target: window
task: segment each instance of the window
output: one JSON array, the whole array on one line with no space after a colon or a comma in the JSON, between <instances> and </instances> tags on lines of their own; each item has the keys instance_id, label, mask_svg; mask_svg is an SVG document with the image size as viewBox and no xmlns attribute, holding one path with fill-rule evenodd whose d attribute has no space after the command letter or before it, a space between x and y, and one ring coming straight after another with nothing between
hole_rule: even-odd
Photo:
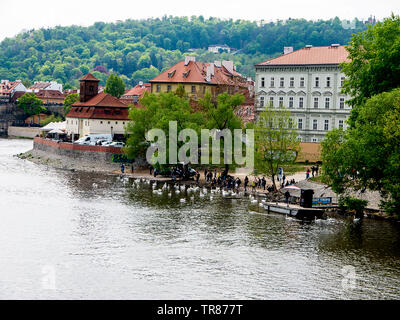
<instances>
[{"instance_id":1,"label":"window","mask_svg":"<svg viewBox=\"0 0 400 320\"><path fill-rule=\"evenodd\" d=\"M318 97L314 97L314 108L318 108L319 102L319 98Z\"/></svg>"},{"instance_id":2,"label":"window","mask_svg":"<svg viewBox=\"0 0 400 320\"><path fill-rule=\"evenodd\" d=\"M125 125L125 122L121 123L124 125Z\"/></svg>"},{"instance_id":3,"label":"window","mask_svg":"<svg viewBox=\"0 0 400 320\"><path fill-rule=\"evenodd\" d=\"M324 130L327 131L329 130L329 120L325 120L324 123Z\"/></svg>"},{"instance_id":4,"label":"window","mask_svg":"<svg viewBox=\"0 0 400 320\"><path fill-rule=\"evenodd\" d=\"M167 85L167 92L170 92L171 90L171 85Z\"/></svg>"},{"instance_id":5,"label":"window","mask_svg":"<svg viewBox=\"0 0 400 320\"><path fill-rule=\"evenodd\" d=\"M94 86L89 86L89 92L92 93L94 92Z\"/></svg>"},{"instance_id":6,"label":"window","mask_svg":"<svg viewBox=\"0 0 400 320\"><path fill-rule=\"evenodd\" d=\"M100 121L100 124L103 124L103 121Z\"/></svg>"},{"instance_id":7,"label":"window","mask_svg":"<svg viewBox=\"0 0 400 320\"><path fill-rule=\"evenodd\" d=\"M340 104L339 105L340 109L344 109L344 98L340 98Z\"/></svg>"},{"instance_id":8,"label":"window","mask_svg":"<svg viewBox=\"0 0 400 320\"><path fill-rule=\"evenodd\" d=\"M304 87L305 83L305 79L306 78L302 77L300 79L300 87Z\"/></svg>"},{"instance_id":9,"label":"window","mask_svg":"<svg viewBox=\"0 0 400 320\"><path fill-rule=\"evenodd\" d=\"M303 119L298 119L298 129L302 129L303 125Z\"/></svg>"},{"instance_id":10,"label":"window","mask_svg":"<svg viewBox=\"0 0 400 320\"><path fill-rule=\"evenodd\" d=\"M293 97L289 97L289 108L293 108L294 100L294 98Z\"/></svg>"},{"instance_id":11,"label":"window","mask_svg":"<svg viewBox=\"0 0 400 320\"><path fill-rule=\"evenodd\" d=\"M315 80L315 87L319 87L319 77L316 77Z\"/></svg>"},{"instance_id":12,"label":"window","mask_svg":"<svg viewBox=\"0 0 400 320\"><path fill-rule=\"evenodd\" d=\"M274 105L274 97L270 97L269 101L270 99L269 103L272 108Z\"/></svg>"},{"instance_id":13,"label":"window","mask_svg":"<svg viewBox=\"0 0 400 320\"><path fill-rule=\"evenodd\" d=\"M108 121L108 124L110 124L110 121Z\"/></svg>"},{"instance_id":14,"label":"window","mask_svg":"<svg viewBox=\"0 0 400 320\"><path fill-rule=\"evenodd\" d=\"M115 124L117 125L118 123L116 120Z\"/></svg>"},{"instance_id":15,"label":"window","mask_svg":"<svg viewBox=\"0 0 400 320\"><path fill-rule=\"evenodd\" d=\"M284 78L282 78L284 77L280 78L280 87L284 87Z\"/></svg>"},{"instance_id":16,"label":"window","mask_svg":"<svg viewBox=\"0 0 400 320\"><path fill-rule=\"evenodd\" d=\"M270 87L274 87L274 77L271 77L270 82Z\"/></svg>"},{"instance_id":17,"label":"window","mask_svg":"<svg viewBox=\"0 0 400 320\"><path fill-rule=\"evenodd\" d=\"M263 76L261 79L261 87L265 87L265 79Z\"/></svg>"},{"instance_id":18,"label":"window","mask_svg":"<svg viewBox=\"0 0 400 320\"><path fill-rule=\"evenodd\" d=\"M279 107L283 107L283 102L284 98L283 97L279 97Z\"/></svg>"},{"instance_id":19,"label":"window","mask_svg":"<svg viewBox=\"0 0 400 320\"><path fill-rule=\"evenodd\" d=\"M294 77L291 77L290 80L290 87L294 87Z\"/></svg>"},{"instance_id":20,"label":"window","mask_svg":"<svg viewBox=\"0 0 400 320\"><path fill-rule=\"evenodd\" d=\"M299 108L303 108L304 99L305 98L301 97L299 99Z\"/></svg>"},{"instance_id":21,"label":"window","mask_svg":"<svg viewBox=\"0 0 400 320\"><path fill-rule=\"evenodd\" d=\"M317 138L312 138L312 142L318 142Z\"/></svg>"},{"instance_id":22,"label":"window","mask_svg":"<svg viewBox=\"0 0 400 320\"><path fill-rule=\"evenodd\" d=\"M196 86L192 86L191 89L191 91L192 93L196 93Z\"/></svg>"},{"instance_id":23,"label":"window","mask_svg":"<svg viewBox=\"0 0 400 320\"><path fill-rule=\"evenodd\" d=\"M343 129L344 125L344 121L343 120L339 120L338 123L338 127L342 129Z\"/></svg>"},{"instance_id":24,"label":"window","mask_svg":"<svg viewBox=\"0 0 400 320\"><path fill-rule=\"evenodd\" d=\"M156 88L156 92L160 92L161 90L161 85L157 85Z\"/></svg>"},{"instance_id":25,"label":"window","mask_svg":"<svg viewBox=\"0 0 400 320\"><path fill-rule=\"evenodd\" d=\"M203 93L204 95L206 91L206 87L204 86L203 86Z\"/></svg>"},{"instance_id":26,"label":"window","mask_svg":"<svg viewBox=\"0 0 400 320\"><path fill-rule=\"evenodd\" d=\"M318 120L317 119L313 119L313 130L318 130Z\"/></svg>"},{"instance_id":27,"label":"window","mask_svg":"<svg viewBox=\"0 0 400 320\"><path fill-rule=\"evenodd\" d=\"M331 79L332 78L328 77L326 79L326 87L330 88L328 87L330 87Z\"/></svg>"},{"instance_id":28,"label":"window","mask_svg":"<svg viewBox=\"0 0 400 320\"><path fill-rule=\"evenodd\" d=\"M341 77L341 79L340 86L343 87L344 83L345 77Z\"/></svg>"},{"instance_id":29,"label":"window","mask_svg":"<svg viewBox=\"0 0 400 320\"><path fill-rule=\"evenodd\" d=\"M329 109L330 105L330 99L331 98L327 97L325 99L325 109Z\"/></svg>"},{"instance_id":30,"label":"window","mask_svg":"<svg viewBox=\"0 0 400 320\"><path fill-rule=\"evenodd\" d=\"M293 128L293 119L291 118L289 118L288 122L288 126L289 128Z\"/></svg>"},{"instance_id":31,"label":"window","mask_svg":"<svg viewBox=\"0 0 400 320\"><path fill-rule=\"evenodd\" d=\"M264 107L264 97L260 97L260 107Z\"/></svg>"}]
</instances>

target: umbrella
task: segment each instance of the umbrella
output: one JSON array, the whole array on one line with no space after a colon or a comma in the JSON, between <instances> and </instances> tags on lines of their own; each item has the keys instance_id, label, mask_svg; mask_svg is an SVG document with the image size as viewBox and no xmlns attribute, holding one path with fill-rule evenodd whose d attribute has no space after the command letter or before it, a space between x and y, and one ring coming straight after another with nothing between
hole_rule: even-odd
<instances>
[{"instance_id":1,"label":"umbrella","mask_svg":"<svg viewBox=\"0 0 400 320\"><path fill-rule=\"evenodd\" d=\"M49 132L51 134L65 134L65 132L59 129L54 129Z\"/></svg>"},{"instance_id":2,"label":"umbrella","mask_svg":"<svg viewBox=\"0 0 400 320\"><path fill-rule=\"evenodd\" d=\"M289 185L289 186L284 187L284 189L291 189L296 190L300 190L302 189L298 187L293 185Z\"/></svg>"}]
</instances>

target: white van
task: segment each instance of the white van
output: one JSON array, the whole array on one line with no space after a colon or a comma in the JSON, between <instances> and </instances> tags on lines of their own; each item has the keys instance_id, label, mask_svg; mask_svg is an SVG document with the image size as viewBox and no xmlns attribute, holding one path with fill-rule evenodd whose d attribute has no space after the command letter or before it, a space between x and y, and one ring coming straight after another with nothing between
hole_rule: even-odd
<instances>
[{"instance_id":1,"label":"white van","mask_svg":"<svg viewBox=\"0 0 400 320\"><path fill-rule=\"evenodd\" d=\"M112 141L112 135L110 134L89 134L91 135L86 135L83 137L79 139L74 142L75 143L83 145L95 145L97 141L101 140Z\"/></svg>"}]
</instances>

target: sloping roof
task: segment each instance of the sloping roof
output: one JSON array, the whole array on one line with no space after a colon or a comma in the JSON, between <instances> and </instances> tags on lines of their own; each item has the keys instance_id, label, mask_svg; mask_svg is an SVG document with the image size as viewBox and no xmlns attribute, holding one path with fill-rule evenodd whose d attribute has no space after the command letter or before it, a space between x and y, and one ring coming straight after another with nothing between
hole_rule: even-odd
<instances>
[{"instance_id":1,"label":"sloping roof","mask_svg":"<svg viewBox=\"0 0 400 320\"><path fill-rule=\"evenodd\" d=\"M344 46L325 46L323 47L317 47L303 48L281 56L266 61L258 64L255 66L263 66L286 65L316 65L337 64L350 61L348 58L348 53Z\"/></svg>"},{"instance_id":2,"label":"sloping roof","mask_svg":"<svg viewBox=\"0 0 400 320\"><path fill-rule=\"evenodd\" d=\"M128 106L123 104L124 108L106 107L92 107L88 106L78 107L72 107L68 114L67 113L66 118L78 118L91 119L114 120L129 120L129 110Z\"/></svg>"},{"instance_id":3,"label":"sloping roof","mask_svg":"<svg viewBox=\"0 0 400 320\"><path fill-rule=\"evenodd\" d=\"M176 64L150 81L150 83L164 82L177 83L199 83L219 85L223 84L226 85L240 85L240 83L235 77L241 77L241 75L235 71L229 72L224 66L218 67L212 63L206 63L194 61L190 61L186 66L185 61L181 61ZM206 79L207 75L207 67L212 66L210 65L214 65L214 74L211 78L208 83Z\"/></svg>"},{"instance_id":4,"label":"sloping roof","mask_svg":"<svg viewBox=\"0 0 400 320\"><path fill-rule=\"evenodd\" d=\"M97 82L101 81L95 77L90 73L87 74L79 80L82 81L88 80L93 81L99 81Z\"/></svg>"},{"instance_id":5,"label":"sloping roof","mask_svg":"<svg viewBox=\"0 0 400 320\"><path fill-rule=\"evenodd\" d=\"M72 105L70 112L65 117L79 118L92 119L115 120L129 120L129 106L125 104L115 97L103 92L98 94L94 97L88 101L84 103L78 102Z\"/></svg>"},{"instance_id":6,"label":"sloping roof","mask_svg":"<svg viewBox=\"0 0 400 320\"><path fill-rule=\"evenodd\" d=\"M114 97L109 94L103 92L98 94L88 101L83 103L79 102L77 102L71 106L77 106L102 107L122 107L127 108L126 104L125 104L115 97Z\"/></svg>"},{"instance_id":7,"label":"sloping roof","mask_svg":"<svg viewBox=\"0 0 400 320\"><path fill-rule=\"evenodd\" d=\"M136 85L136 86L132 88L127 90L123 96L121 96L121 99L123 99L126 97L135 96L133 95L140 96L146 92L146 91L150 92L151 90L151 85L150 83L146 83L142 85L144 86Z\"/></svg>"},{"instance_id":8,"label":"sloping roof","mask_svg":"<svg viewBox=\"0 0 400 320\"><path fill-rule=\"evenodd\" d=\"M37 98L46 99L65 99L66 95L57 90L40 90L40 91L36 93Z\"/></svg>"},{"instance_id":9,"label":"sloping roof","mask_svg":"<svg viewBox=\"0 0 400 320\"><path fill-rule=\"evenodd\" d=\"M49 82L37 82L33 84L29 89L44 89L50 86L52 84Z\"/></svg>"}]
</instances>

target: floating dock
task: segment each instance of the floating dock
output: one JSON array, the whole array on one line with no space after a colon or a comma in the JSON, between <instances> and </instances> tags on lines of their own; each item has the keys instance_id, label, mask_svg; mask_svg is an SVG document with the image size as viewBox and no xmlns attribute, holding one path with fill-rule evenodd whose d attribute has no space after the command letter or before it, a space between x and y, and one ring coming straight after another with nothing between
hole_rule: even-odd
<instances>
[{"instance_id":1,"label":"floating dock","mask_svg":"<svg viewBox=\"0 0 400 320\"><path fill-rule=\"evenodd\" d=\"M267 202L263 204L265 209L270 213L271 212L275 213L279 213L292 216L301 219L321 219L324 212L324 209L310 208L305 208L298 205L290 204L283 204Z\"/></svg>"}]
</instances>

